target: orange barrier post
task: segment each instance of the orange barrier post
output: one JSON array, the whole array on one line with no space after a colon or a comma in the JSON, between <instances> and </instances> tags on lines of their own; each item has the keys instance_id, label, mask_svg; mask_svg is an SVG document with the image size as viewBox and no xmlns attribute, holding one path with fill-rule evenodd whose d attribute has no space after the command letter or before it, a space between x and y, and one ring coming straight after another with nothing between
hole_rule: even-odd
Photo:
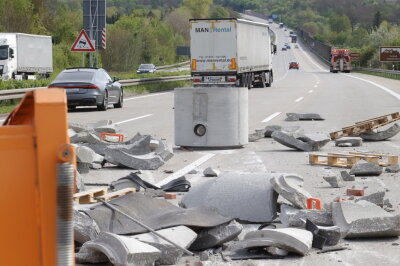
<instances>
[{"instance_id":1,"label":"orange barrier post","mask_svg":"<svg viewBox=\"0 0 400 266\"><path fill-rule=\"evenodd\" d=\"M315 209L319 210L323 209L321 207L321 203L320 199L314 198L308 198L307 201L307 209Z\"/></svg>"}]
</instances>

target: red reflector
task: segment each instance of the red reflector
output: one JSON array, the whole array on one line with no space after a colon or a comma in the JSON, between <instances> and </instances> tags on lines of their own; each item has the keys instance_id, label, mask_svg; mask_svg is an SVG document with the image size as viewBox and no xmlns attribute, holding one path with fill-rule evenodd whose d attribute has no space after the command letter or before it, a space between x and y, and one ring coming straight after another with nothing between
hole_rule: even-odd
<instances>
[{"instance_id":1,"label":"red reflector","mask_svg":"<svg viewBox=\"0 0 400 266\"><path fill-rule=\"evenodd\" d=\"M236 82L237 79L235 78L228 78L228 80L226 81L231 82Z\"/></svg>"},{"instance_id":2,"label":"red reflector","mask_svg":"<svg viewBox=\"0 0 400 266\"><path fill-rule=\"evenodd\" d=\"M203 80L200 78L193 78L192 81L195 82L200 82Z\"/></svg>"}]
</instances>

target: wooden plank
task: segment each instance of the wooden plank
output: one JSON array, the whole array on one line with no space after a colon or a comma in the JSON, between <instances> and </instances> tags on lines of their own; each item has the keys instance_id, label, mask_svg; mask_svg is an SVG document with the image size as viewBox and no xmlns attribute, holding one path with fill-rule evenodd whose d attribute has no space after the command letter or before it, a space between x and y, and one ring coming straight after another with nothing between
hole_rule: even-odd
<instances>
[{"instance_id":1,"label":"wooden plank","mask_svg":"<svg viewBox=\"0 0 400 266\"><path fill-rule=\"evenodd\" d=\"M350 168L359 161L360 158L356 156L348 154L309 154L309 163L312 165L323 165L328 166L339 167Z\"/></svg>"},{"instance_id":2,"label":"wooden plank","mask_svg":"<svg viewBox=\"0 0 400 266\"><path fill-rule=\"evenodd\" d=\"M98 197L99 197L105 194L106 194L107 190L106 188L95 188L97 189L93 189L86 191L81 192L73 194L73 200L78 203L83 204L95 203L98 201L94 199Z\"/></svg>"},{"instance_id":3,"label":"wooden plank","mask_svg":"<svg viewBox=\"0 0 400 266\"><path fill-rule=\"evenodd\" d=\"M395 165L399 164L399 156L390 155L380 154L368 153L354 152L350 152L349 154L366 157L370 156L371 157L377 157L378 159L378 161L376 163L380 165L381 166L385 166ZM383 162L379 161L379 158L382 159L386 159L386 162ZM370 162L374 162L376 161L372 161Z\"/></svg>"},{"instance_id":4,"label":"wooden plank","mask_svg":"<svg viewBox=\"0 0 400 266\"><path fill-rule=\"evenodd\" d=\"M121 190L120 190L110 193L104 194L106 195L102 195L96 198L104 200L109 200L123 196L130 193L135 193L136 191L136 189L134 188L126 188Z\"/></svg>"}]
</instances>

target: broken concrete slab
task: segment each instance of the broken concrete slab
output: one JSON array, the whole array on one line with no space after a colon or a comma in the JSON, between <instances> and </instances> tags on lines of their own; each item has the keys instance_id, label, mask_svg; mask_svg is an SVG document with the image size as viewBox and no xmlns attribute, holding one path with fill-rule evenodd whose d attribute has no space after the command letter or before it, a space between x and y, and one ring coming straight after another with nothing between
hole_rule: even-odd
<instances>
[{"instance_id":1,"label":"broken concrete slab","mask_svg":"<svg viewBox=\"0 0 400 266\"><path fill-rule=\"evenodd\" d=\"M308 120L325 120L319 114L315 113L286 113L287 117L285 120L286 121L291 121Z\"/></svg>"},{"instance_id":2,"label":"broken concrete slab","mask_svg":"<svg viewBox=\"0 0 400 266\"><path fill-rule=\"evenodd\" d=\"M220 175L220 171L216 169L214 169L210 167L206 168L203 172L203 175L206 177L216 177Z\"/></svg>"},{"instance_id":3,"label":"broken concrete slab","mask_svg":"<svg viewBox=\"0 0 400 266\"><path fill-rule=\"evenodd\" d=\"M84 183L83 178L79 173L77 170L76 175L76 184L77 192L81 192L86 190L85 184Z\"/></svg>"},{"instance_id":4,"label":"broken concrete slab","mask_svg":"<svg viewBox=\"0 0 400 266\"><path fill-rule=\"evenodd\" d=\"M73 226L74 236L74 241L79 242L77 243L83 244L88 241L93 240L97 238L100 232L100 230L96 222L90 217L84 213L74 210Z\"/></svg>"},{"instance_id":5,"label":"broken concrete slab","mask_svg":"<svg viewBox=\"0 0 400 266\"><path fill-rule=\"evenodd\" d=\"M222 215L229 217L251 222L270 222L276 218L276 201L278 196L272 187L270 181L273 175L262 173L242 173L228 172L222 174L220 177L209 180L191 188L189 192L185 194L181 201L181 205L187 208L198 207L202 206L212 208Z\"/></svg>"},{"instance_id":6,"label":"broken concrete slab","mask_svg":"<svg viewBox=\"0 0 400 266\"><path fill-rule=\"evenodd\" d=\"M370 202L375 204L381 207L383 207L384 203L384 197L386 192L385 191L381 191L379 192L373 193L369 195L361 197L355 200L355 202L358 202L362 200Z\"/></svg>"},{"instance_id":7,"label":"broken concrete slab","mask_svg":"<svg viewBox=\"0 0 400 266\"><path fill-rule=\"evenodd\" d=\"M103 125L96 127L94 127L94 131L98 133L108 133L115 134L119 132L119 130L116 124L109 124L107 125Z\"/></svg>"},{"instance_id":8,"label":"broken concrete slab","mask_svg":"<svg viewBox=\"0 0 400 266\"><path fill-rule=\"evenodd\" d=\"M383 168L378 165L374 163L366 162L358 162L352 167L350 171L350 175L361 176L378 176L383 172Z\"/></svg>"},{"instance_id":9,"label":"broken concrete slab","mask_svg":"<svg viewBox=\"0 0 400 266\"><path fill-rule=\"evenodd\" d=\"M349 172L345 171L340 171L341 176L344 182L345 181L355 181L355 175L350 175Z\"/></svg>"},{"instance_id":10,"label":"broken concrete slab","mask_svg":"<svg viewBox=\"0 0 400 266\"><path fill-rule=\"evenodd\" d=\"M368 201L360 201L356 203L348 202L333 202L333 218L334 224L340 228L342 236L346 238L371 237L381 237L400 236L400 215L395 216L387 212L378 206Z\"/></svg>"},{"instance_id":11,"label":"broken concrete slab","mask_svg":"<svg viewBox=\"0 0 400 266\"><path fill-rule=\"evenodd\" d=\"M142 136L138 139L132 143L127 144L123 144L109 145L105 150L105 156L111 150L117 150L133 155L142 155L146 154L151 153L150 145L151 137L147 135L148 136Z\"/></svg>"},{"instance_id":12,"label":"broken concrete slab","mask_svg":"<svg viewBox=\"0 0 400 266\"><path fill-rule=\"evenodd\" d=\"M78 161L77 166L77 172L81 174L86 174L90 172L90 168L91 164L89 163L79 163Z\"/></svg>"},{"instance_id":13,"label":"broken concrete slab","mask_svg":"<svg viewBox=\"0 0 400 266\"><path fill-rule=\"evenodd\" d=\"M89 241L84 244L81 249L76 255L76 261L79 263L99 263L98 258L92 255L104 254L113 265L118 266L154 265L155 261L159 259L161 255L161 251L152 246L129 237L118 235L106 232L101 232L96 240ZM105 262L104 260L99 262Z\"/></svg>"},{"instance_id":14,"label":"broken concrete slab","mask_svg":"<svg viewBox=\"0 0 400 266\"><path fill-rule=\"evenodd\" d=\"M271 184L274 190L281 196L290 202L296 207L306 209L307 205L306 200L313 197L302 187L304 180L301 176L294 174L279 174L281 175L276 175L270 179Z\"/></svg>"},{"instance_id":15,"label":"broken concrete slab","mask_svg":"<svg viewBox=\"0 0 400 266\"><path fill-rule=\"evenodd\" d=\"M157 169L166 163L159 155L154 153L150 153L142 155L133 155L123 151L116 149L107 149L106 151L105 158L107 161L113 164L126 167L133 169L140 170L153 170Z\"/></svg>"},{"instance_id":16,"label":"broken concrete slab","mask_svg":"<svg viewBox=\"0 0 400 266\"><path fill-rule=\"evenodd\" d=\"M96 153L91 149L89 147L83 146L78 146L76 149L77 162L88 163L102 163L104 159L104 157Z\"/></svg>"},{"instance_id":17,"label":"broken concrete slab","mask_svg":"<svg viewBox=\"0 0 400 266\"><path fill-rule=\"evenodd\" d=\"M274 131L271 136L275 140L285 146L295 149L303 151L318 151L331 140L326 134L315 133L313 134L307 134L295 136L290 135L280 131Z\"/></svg>"},{"instance_id":18,"label":"broken concrete slab","mask_svg":"<svg viewBox=\"0 0 400 266\"><path fill-rule=\"evenodd\" d=\"M330 171L326 171L328 172L324 173L323 179L327 182L329 183L332 188L340 188L345 186L341 177L342 176L338 176L334 173Z\"/></svg>"},{"instance_id":19,"label":"broken concrete slab","mask_svg":"<svg viewBox=\"0 0 400 266\"><path fill-rule=\"evenodd\" d=\"M172 158L174 154L171 146L169 145L168 144L166 140L162 139L161 140L157 140L159 141L159 145L157 149L156 148L155 153L159 155L164 161L167 161Z\"/></svg>"},{"instance_id":20,"label":"broken concrete slab","mask_svg":"<svg viewBox=\"0 0 400 266\"><path fill-rule=\"evenodd\" d=\"M336 226L319 226L307 219L306 224L306 230L310 231L313 235L313 242L312 246L316 248L322 249L326 245L331 246L336 245L339 241L341 237L340 228Z\"/></svg>"},{"instance_id":21,"label":"broken concrete slab","mask_svg":"<svg viewBox=\"0 0 400 266\"><path fill-rule=\"evenodd\" d=\"M252 232L248 233L243 240L238 243L241 247L245 248L266 247L275 247L299 254L303 256L307 254L311 248L313 235L312 233L303 229L291 228L283 228L279 229L265 229Z\"/></svg>"},{"instance_id":22,"label":"broken concrete slab","mask_svg":"<svg viewBox=\"0 0 400 266\"><path fill-rule=\"evenodd\" d=\"M197 238L194 242L190 247L190 250L196 251L200 251L219 246L234 239L241 233L243 227L239 222L233 221L228 224L220 225L216 227L209 229L204 229L199 233Z\"/></svg>"},{"instance_id":23,"label":"broken concrete slab","mask_svg":"<svg viewBox=\"0 0 400 266\"><path fill-rule=\"evenodd\" d=\"M276 125L269 125L265 127L264 132L264 137L267 138L271 137L272 133L275 131L280 131L282 130L282 126Z\"/></svg>"},{"instance_id":24,"label":"broken concrete slab","mask_svg":"<svg viewBox=\"0 0 400 266\"><path fill-rule=\"evenodd\" d=\"M263 138L264 138L264 135L262 133L264 132L257 132L249 134L248 139L249 142L254 142Z\"/></svg>"},{"instance_id":25,"label":"broken concrete slab","mask_svg":"<svg viewBox=\"0 0 400 266\"><path fill-rule=\"evenodd\" d=\"M396 165L387 166L385 169L385 172L392 173L396 173L400 172L400 167L398 164Z\"/></svg>"},{"instance_id":26,"label":"broken concrete slab","mask_svg":"<svg viewBox=\"0 0 400 266\"><path fill-rule=\"evenodd\" d=\"M336 139L335 141L335 145L340 147L340 144L346 144L350 143L350 146L348 147L357 147L362 146L363 143L362 138L358 137L342 137L344 138Z\"/></svg>"},{"instance_id":27,"label":"broken concrete slab","mask_svg":"<svg viewBox=\"0 0 400 266\"><path fill-rule=\"evenodd\" d=\"M322 210L315 210L297 209L285 204L281 205L280 216L279 216L282 224L288 227L305 227L306 221L307 219L317 225L329 226L333 225L332 214L330 211Z\"/></svg>"},{"instance_id":28,"label":"broken concrete slab","mask_svg":"<svg viewBox=\"0 0 400 266\"><path fill-rule=\"evenodd\" d=\"M276 125L269 125L271 126L266 126L264 130L264 137L266 138L270 138L273 132L276 131L280 131L288 135L295 136L299 135L304 134L304 131L299 127L301 126L284 126L284 127Z\"/></svg>"},{"instance_id":29,"label":"broken concrete slab","mask_svg":"<svg viewBox=\"0 0 400 266\"><path fill-rule=\"evenodd\" d=\"M376 132L372 131L369 131L361 134L360 136L363 140L368 141L381 141L386 140L393 137L399 133L400 131L400 126L396 123L389 128L385 130Z\"/></svg>"},{"instance_id":30,"label":"broken concrete slab","mask_svg":"<svg viewBox=\"0 0 400 266\"><path fill-rule=\"evenodd\" d=\"M177 263L179 259L183 254L183 251L174 246L170 243L158 237L151 233L145 233L143 234L135 235L130 237L137 240L153 246L161 251L161 256L156 262L157 264L166 265L173 265ZM189 248L192 243L196 240L197 235L194 231L189 228L185 226L176 226L178 227L166 228L168 229L157 230L157 234L158 233L172 242L183 248Z\"/></svg>"}]
</instances>

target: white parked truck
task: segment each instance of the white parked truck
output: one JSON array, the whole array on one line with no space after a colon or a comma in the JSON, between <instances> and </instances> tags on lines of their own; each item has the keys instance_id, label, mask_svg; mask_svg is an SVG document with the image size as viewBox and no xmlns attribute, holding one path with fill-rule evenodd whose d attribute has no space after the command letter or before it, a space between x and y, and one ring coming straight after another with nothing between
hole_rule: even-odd
<instances>
[{"instance_id":1,"label":"white parked truck","mask_svg":"<svg viewBox=\"0 0 400 266\"><path fill-rule=\"evenodd\" d=\"M271 42L271 33L268 25L263 23L259 23L241 19L190 19L190 26L191 48L191 73L193 78L194 86L234 86L247 87L256 86L260 87L271 86L273 80L272 57L275 46Z\"/></svg>"},{"instance_id":2,"label":"white parked truck","mask_svg":"<svg viewBox=\"0 0 400 266\"><path fill-rule=\"evenodd\" d=\"M21 78L23 79L34 78L36 73L43 77L47 77L53 70L52 49L52 40L51 36L34 35L19 33L0 33L0 76L5 80L10 79Z\"/></svg>"}]
</instances>

